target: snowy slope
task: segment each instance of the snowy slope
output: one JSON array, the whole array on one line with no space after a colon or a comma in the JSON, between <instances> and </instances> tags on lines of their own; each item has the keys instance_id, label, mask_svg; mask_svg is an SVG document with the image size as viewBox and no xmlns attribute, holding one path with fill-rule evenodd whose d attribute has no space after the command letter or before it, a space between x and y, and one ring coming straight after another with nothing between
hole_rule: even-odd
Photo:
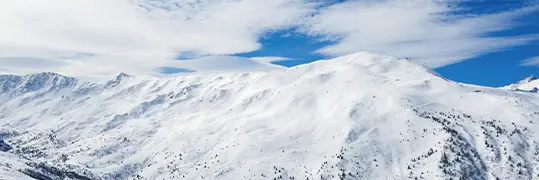
<instances>
[{"instance_id":1,"label":"snowy slope","mask_svg":"<svg viewBox=\"0 0 539 180\"><path fill-rule=\"evenodd\" d=\"M532 75L514 84L509 85L504 87L504 89L506 89L518 91L522 91L537 92L537 90L533 90L537 88L539 89L539 81L536 77Z\"/></svg>"},{"instance_id":2,"label":"snowy slope","mask_svg":"<svg viewBox=\"0 0 539 180\"><path fill-rule=\"evenodd\" d=\"M368 53L358 53L273 72L192 74L171 78L158 78L131 76L122 74L105 84L93 84L52 73L47 73L25 76L0 76L0 134L6 145L13 148L1 154L0 172L4 177L17 176L82 179L367 179L539 179L539 147L537 133L539 119L539 95L535 93L516 92L461 84L445 80L430 70L406 60Z\"/></svg>"}]
</instances>

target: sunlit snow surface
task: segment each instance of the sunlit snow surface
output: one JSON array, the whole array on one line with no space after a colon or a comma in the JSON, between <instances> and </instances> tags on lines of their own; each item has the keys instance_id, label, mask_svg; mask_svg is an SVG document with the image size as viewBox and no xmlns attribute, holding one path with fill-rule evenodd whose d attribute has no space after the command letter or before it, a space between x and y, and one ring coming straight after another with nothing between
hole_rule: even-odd
<instances>
[{"instance_id":1,"label":"sunlit snow surface","mask_svg":"<svg viewBox=\"0 0 539 180\"><path fill-rule=\"evenodd\" d=\"M539 94L461 84L443 79L428 69L406 60L368 53L357 53L330 60L321 61L288 69L255 73L214 73L192 74L170 78L157 78L133 76L122 74L105 84L93 84L51 73L45 73L26 76L0 76L0 137L13 149L0 153L0 179L21 179L41 176L53 179L304 179L447 179L539 179L539 148L536 133L539 129Z\"/></svg>"},{"instance_id":2,"label":"sunlit snow surface","mask_svg":"<svg viewBox=\"0 0 539 180\"><path fill-rule=\"evenodd\" d=\"M526 78L514 84L513 84L503 87L505 89L516 91L532 92L537 93L539 92L539 79L532 75L532 76Z\"/></svg>"}]
</instances>

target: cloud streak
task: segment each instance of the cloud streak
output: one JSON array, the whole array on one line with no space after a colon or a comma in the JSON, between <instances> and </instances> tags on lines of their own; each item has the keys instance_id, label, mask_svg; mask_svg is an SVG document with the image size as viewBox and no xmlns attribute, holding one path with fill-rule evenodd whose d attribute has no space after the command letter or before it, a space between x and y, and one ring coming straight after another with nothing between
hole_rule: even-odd
<instances>
[{"instance_id":1,"label":"cloud streak","mask_svg":"<svg viewBox=\"0 0 539 180\"><path fill-rule=\"evenodd\" d=\"M182 67L186 69L197 71L233 71L237 72L254 71L270 71L279 69L283 69L284 67L276 65L271 64L265 61L258 58L254 59L250 58L239 57L233 56L207 56L193 59L176 61L176 67Z\"/></svg>"},{"instance_id":2,"label":"cloud streak","mask_svg":"<svg viewBox=\"0 0 539 180\"><path fill-rule=\"evenodd\" d=\"M492 33L510 29L516 26L515 19L538 9L538 5L510 11L479 15L457 13L463 9L457 5L459 1L411 1L389 0L375 1L367 0L365 1L349 1L333 5L323 9L305 24L303 30L310 35L323 36L325 41L336 41L335 44L319 49L318 53L333 56L341 55L358 51L366 51L404 57L410 57L415 60L433 67L438 67L454 63L490 52L502 50L509 47L525 44L539 37L535 35L504 37L488 37Z\"/></svg>"},{"instance_id":3,"label":"cloud streak","mask_svg":"<svg viewBox=\"0 0 539 180\"><path fill-rule=\"evenodd\" d=\"M330 4L315 0L94 0L90 1L74 0L56 0L40 1L28 0L0 1L0 61L3 73L13 73L17 74L44 71L53 71L75 76L110 76L120 72L157 75L162 67L181 68L194 68L200 70L248 70L253 64L245 59L235 58L249 63L234 63L235 67L227 66L217 67L208 63L215 63L214 59L207 61L178 62L177 57L196 57L209 55L213 57L256 51L262 48L260 40L267 32L294 29L311 36L314 40L336 42L316 51L329 57L360 51L364 51L410 57L420 62L436 67L454 63L486 53L524 44L536 39L536 35L528 35L509 37L491 37L491 33L506 30L517 26L514 19L537 10L537 6L483 15L456 14L459 8L454 1L431 1L371 0L359 1L351 0L334 4ZM251 58L255 62L266 62L289 59L278 57Z\"/></svg>"},{"instance_id":4,"label":"cloud streak","mask_svg":"<svg viewBox=\"0 0 539 180\"><path fill-rule=\"evenodd\" d=\"M257 40L266 32L283 29L296 25L301 18L312 12L312 5L300 0L250 0L238 1L216 0L165 0L161 1L133 0L101 0L85 1L55 0L45 1L20 0L16 1L0 1L0 21L3 25L0 29L0 57L28 57L45 59L56 62L57 66L46 68L48 70L77 75L83 75L87 73L112 74L122 71L133 73L156 73L155 68L175 64L174 59L182 52L195 52L199 54L231 54L254 51L261 47ZM2 62L4 67L19 66L18 62ZM77 54L92 54L85 58L67 58Z\"/></svg>"},{"instance_id":5,"label":"cloud streak","mask_svg":"<svg viewBox=\"0 0 539 180\"><path fill-rule=\"evenodd\" d=\"M539 56L535 56L537 57L532 57L524 60L521 62L521 66L535 66L539 67Z\"/></svg>"}]
</instances>

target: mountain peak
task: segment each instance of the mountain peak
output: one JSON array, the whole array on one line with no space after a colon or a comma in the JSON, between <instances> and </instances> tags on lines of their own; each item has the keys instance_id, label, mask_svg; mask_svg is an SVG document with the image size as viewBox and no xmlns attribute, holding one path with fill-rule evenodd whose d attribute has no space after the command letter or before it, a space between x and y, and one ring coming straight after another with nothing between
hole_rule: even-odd
<instances>
[{"instance_id":1,"label":"mountain peak","mask_svg":"<svg viewBox=\"0 0 539 180\"><path fill-rule=\"evenodd\" d=\"M539 82L537 78L533 75L530 75L524 79L517 82L517 83L507 86L510 90L519 91L534 91L534 89L539 88Z\"/></svg>"},{"instance_id":2,"label":"mountain peak","mask_svg":"<svg viewBox=\"0 0 539 180\"><path fill-rule=\"evenodd\" d=\"M408 58L399 58L391 56L380 54L365 52L359 52L327 60L322 62L324 67L318 68L321 69L328 67L334 67L343 65L355 68L358 70L368 72L369 75L379 76L387 76L393 78L414 80L415 79L426 79L435 77L444 79L441 76L430 68L426 66L412 61ZM339 63L331 63L334 61Z\"/></svg>"},{"instance_id":3,"label":"mountain peak","mask_svg":"<svg viewBox=\"0 0 539 180\"><path fill-rule=\"evenodd\" d=\"M120 73L116 76L115 77L113 80L116 81L120 81L127 78L134 77L131 75L127 74L123 72Z\"/></svg>"},{"instance_id":4,"label":"mountain peak","mask_svg":"<svg viewBox=\"0 0 539 180\"><path fill-rule=\"evenodd\" d=\"M114 78L106 83L105 86L105 88L115 87L116 86L126 79L128 79L134 76L127 74L123 72L119 74Z\"/></svg>"},{"instance_id":5,"label":"mountain peak","mask_svg":"<svg viewBox=\"0 0 539 180\"><path fill-rule=\"evenodd\" d=\"M528 82L530 82L534 80L538 80L537 79L533 74L524 79L525 80Z\"/></svg>"}]
</instances>

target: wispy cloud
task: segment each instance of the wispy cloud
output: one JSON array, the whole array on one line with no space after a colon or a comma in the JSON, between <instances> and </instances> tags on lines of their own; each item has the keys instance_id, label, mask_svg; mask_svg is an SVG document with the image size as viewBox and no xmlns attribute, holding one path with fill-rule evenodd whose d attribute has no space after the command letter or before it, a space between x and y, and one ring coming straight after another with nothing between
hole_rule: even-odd
<instances>
[{"instance_id":1,"label":"wispy cloud","mask_svg":"<svg viewBox=\"0 0 539 180\"><path fill-rule=\"evenodd\" d=\"M539 56L535 56L537 57L533 57L523 60L521 63L522 66L535 66L539 67Z\"/></svg>"},{"instance_id":2,"label":"wispy cloud","mask_svg":"<svg viewBox=\"0 0 539 180\"><path fill-rule=\"evenodd\" d=\"M257 61L269 63L273 62L280 61L292 60L292 58L284 57L269 56L265 57L255 57L249 58L254 60Z\"/></svg>"},{"instance_id":3,"label":"wispy cloud","mask_svg":"<svg viewBox=\"0 0 539 180\"><path fill-rule=\"evenodd\" d=\"M195 52L199 54L232 54L253 51L261 47L257 40L267 31L283 29L296 25L300 19L312 11L312 5L301 0L254 0L244 1L208 0L167 0L159 1L137 0L99 0L85 1L59 0L38 1L28 0L0 1L0 21L3 25L0 29L0 57L28 57L45 59L50 62L55 61L56 66L46 68L49 70L78 75L90 73L115 74L120 71L139 73L155 73L156 67L171 65L180 52ZM82 58L67 58L80 53L91 54L91 57ZM19 66L20 62L2 62L3 67Z\"/></svg>"},{"instance_id":4,"label":"wispy cloud","mask_svg":"<svg viewBox=\"0 0 539 180\"><path fill-rule=\"evenodd\" d=\"M516 27L515 19L528 13L538 10L539 6L527 7L515 10L481 15L463 14L462 8L458 6L459 1L418 1L385 0L379 1L367 0L365 1L349 1L333 5L322 10L305 24L304 31L312 35L323 36L325 40L336 41L336 43L318 50L317 52L328 55L340 55L360 51L367 51L405 57L410 57L417 61L436 67L454 63L486 53L495 51L499 51L509 47L525 44L539 37L535 35L504 37L488 37L492 33Z\"/></svg>"},{"instance_id":5,"label":"wispy cloud","mask_svg":"<svg viewBox=\"0 0 539 180\"><path fill-rule=\"evenodd\" d=\"M435 67L453 63L483 54L530 42L538 37L534 35L511 37L490 37L490 33L509 29L515 27L514 19L538 9L537 6L484 15L455 14L459 7L454 5L456 1L390 0L369 0L361 1L351 0L331 5L318 0L124 0L95 0L89 1L55 0L40 1L28 0L0 1L0 61L3 73L24 73L40 71L54 71L76 76L97 75L109 76L121 72L137 74L158 74L161 67L211 69L223 69L200 61L178 62L177 57L196 57L208 55L228 55L254 51L261 48L260 39L267 32L294 28L313 37L338 42L316 51L331 56L360 51L368 51L398 56L407 56ZM257 62L277 61L268 57L251 59ZM223 65L235 69L243 69L256 66L232 67ZM236 66L250 63L240 63Z\"/></svg>"},{"instance_id":6,"label":"wispy cloud","mask_svg":"<svg viewBox=\"0 0 539 180\"><path fill-rule=\"evenodd\" d=\"M174 67L180 67L196 71L235 71L239 72L246 71L268 71L285 68L284 67L276 65L271 64L268 62L263 61L259 59L255 59L233 56L208 56L192 59L175 61Z\"/></svg>"}]
</instances>

